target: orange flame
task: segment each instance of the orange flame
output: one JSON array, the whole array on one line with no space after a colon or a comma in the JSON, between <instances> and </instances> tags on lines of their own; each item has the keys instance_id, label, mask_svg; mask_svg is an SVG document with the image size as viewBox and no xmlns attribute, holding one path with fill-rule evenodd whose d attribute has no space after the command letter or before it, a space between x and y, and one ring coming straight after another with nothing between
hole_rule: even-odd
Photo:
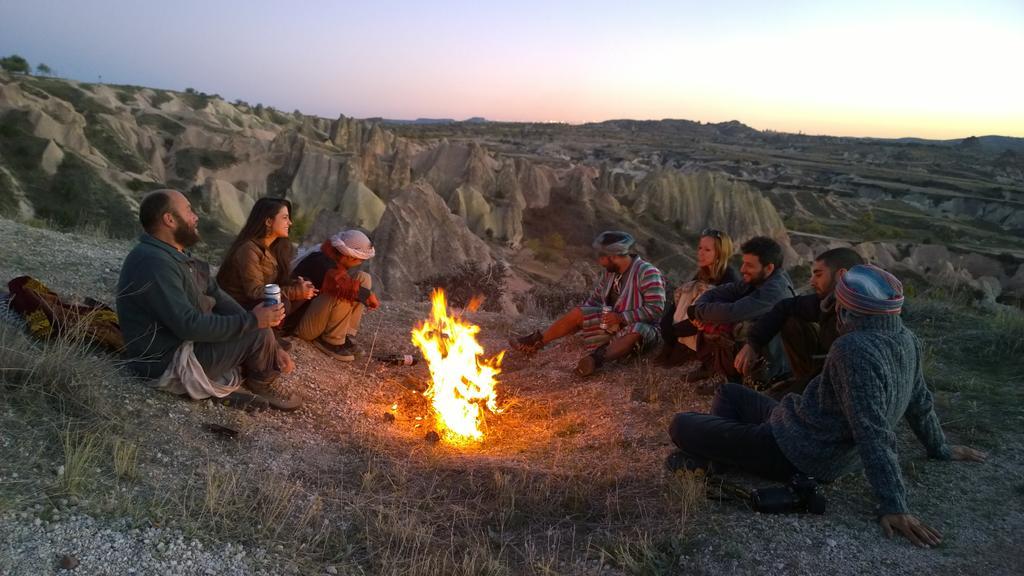
<instances>
[{"instance_id":1,"label":"orange flame","mask_svg":"<svg viewBox=\"0 0 1024 576\"><path fill-rule=\"evenodd\" d=\"M483 439L480 423L484 408L494 413L500 413L496 399L496 375L500 373L500 365L504 351L491 358L483 359L484 349L475 339L480 327L448 315L445 292L436 288L432 295L432 315L412 330L412 341L421 351L428 364L433 382L424 395L431 399L440 430L447 441L456 444L462 444Z\"/></svg>"}]
</instances>

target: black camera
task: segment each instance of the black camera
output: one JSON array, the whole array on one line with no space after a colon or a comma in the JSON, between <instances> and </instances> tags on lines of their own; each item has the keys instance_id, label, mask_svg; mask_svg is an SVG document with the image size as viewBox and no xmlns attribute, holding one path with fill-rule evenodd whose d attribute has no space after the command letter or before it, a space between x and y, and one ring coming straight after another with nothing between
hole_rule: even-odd
<instances>
[{"instance_id":1,"label":"black camera","mask_svg":"<svg viewBox=\"0 0 1024 576\"><path fill-rule=\"evenodd\" d=\"M813 478L800 474L796 474L787 485L756 489L750 492L750 500L754 510L763 513L805 513L824 514L827 502L825 496L819 491L817 482Z\"/></svg>"}]
</instances>

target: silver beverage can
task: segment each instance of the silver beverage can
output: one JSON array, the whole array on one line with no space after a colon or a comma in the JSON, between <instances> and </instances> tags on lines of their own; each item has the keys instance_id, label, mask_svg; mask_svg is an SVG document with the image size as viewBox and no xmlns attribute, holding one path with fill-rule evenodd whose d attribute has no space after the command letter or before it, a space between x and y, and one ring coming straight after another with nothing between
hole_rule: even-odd
<instances>
[{"instance_id":1,"label":"silver beverage can","mask_svg":"<svg viewBox=\"0 0 1024 576\"><path fill-rule=\"evenodd\" d=\"M263 301L266 306L274 306L282 303L280 286L276 284L267 284L264 286Z\"/></svg>"},{"instance_id":2,"label":"silver beverage can","mask_svg":"<svg viewBox=\"0 0 1024 576\"><path fill-rule=\"evenodd\" d=\"M602 315L600 324L599 328L603 330L607 330L608 326L604 318L604 316L612 311L612 306L602 306Z\"/></svg>"}]
</instances>

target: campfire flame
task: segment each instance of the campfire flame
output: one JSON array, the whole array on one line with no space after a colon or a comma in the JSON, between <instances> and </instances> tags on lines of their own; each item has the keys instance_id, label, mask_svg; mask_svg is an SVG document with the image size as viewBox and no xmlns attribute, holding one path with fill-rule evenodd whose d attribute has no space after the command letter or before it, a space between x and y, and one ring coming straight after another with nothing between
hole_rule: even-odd
<instances>
[{"instance_id":1,"label":"campfire flame","mask_svg":"<svg viewBox=\"0 0 1024 576\"><path fill-rule=\"evenodd\" d=\"M500 413L496 399L496 375L500 373L500 365L504 351L491 358L481 358L485 351L475 338L480 328L459 318L448 315L446 298L443 290L436 288L432 295L432 315L412 330L412 341L421 351L428 364L433 382L424 395L431 399L437 419L439 429L446 441L456 444L463 444L482 439L483 435L480 425L484 407L492 413Z\"/></svg>"}]
</instances>

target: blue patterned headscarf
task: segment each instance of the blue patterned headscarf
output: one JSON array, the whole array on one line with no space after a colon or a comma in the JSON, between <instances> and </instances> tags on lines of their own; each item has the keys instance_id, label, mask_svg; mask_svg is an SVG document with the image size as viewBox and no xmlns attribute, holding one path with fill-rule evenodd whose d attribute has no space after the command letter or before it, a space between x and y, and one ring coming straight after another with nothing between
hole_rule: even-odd
<instances>
[{"instance_id":1,"label":"blue patterned headscarf","mask_svg":"<svg viewBox=\"0 0 1024 576\"><path fill-rule=\"evenodd\" d=\"M837 305L850 313L862 315L900 315L904 300L902 283L890 273L874 265L858 265L849 269L838 281L835 290Z\"/></svg>"},{"instance_id":2,"label":"blue patterned headscarf","mask_svg":"<svg viewBox=\"0 0 1024 576\"><path fill-rule=\"evenodd\" d=\"M608 255L626 255L630 254L635 243L634 237L628 233L621 231L604 231L596 237L592 245L595 251L601 256Z\"/></svg>"}]
</instances>

